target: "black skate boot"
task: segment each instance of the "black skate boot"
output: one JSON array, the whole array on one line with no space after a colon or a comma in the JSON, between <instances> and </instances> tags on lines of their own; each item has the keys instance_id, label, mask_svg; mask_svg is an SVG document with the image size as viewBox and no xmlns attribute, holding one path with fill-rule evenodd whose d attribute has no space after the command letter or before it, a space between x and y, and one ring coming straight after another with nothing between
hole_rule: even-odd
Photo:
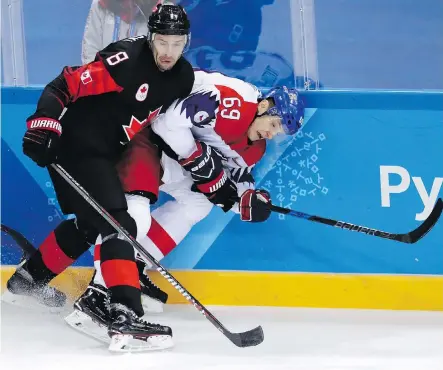
<instances>
[{"instance_id":1,"label":"black skate boot","mask_svg":"<svg viewBox=\"0 0 443 370\"><path fill-rule=\"evenodd\" d=\"M106 288L91 281L85 292L74 302L74 311L69 315L65 317L65 321L73 328L100 341L109 342L109 338L107 334L107 328L111 322L111 320L107 304L107 296L108 292Z\"/></svg>"},{"instance_id":2,"label":"black skate boot","mask_svg":"<svg viewBox=\"0 0 443 370\"><path fill-rule=\"evenodd\" d=\"M8 281L6 285L7 289L2 298L3 301L13 304L22 305L29 307L29 301L25 297L31 297L40 305L46 306L50 308L61 308L65 305L66 299L66 295L55 288L49 286L44 282L35 281L29 273L24 267L20 265Z\"/></svg>"},{"instance_id":3,"label":"black skate boot","mask_svg":"<svg viewBox=\"0 0 443 370\"><path fill-rule=\"evenodd\" d=\"M108 334L111 339L109 350L116 352L123 352L144 351L164 349L169 348L173 346L172 337L172 331L170 327L148 323L137 316L134 311L122 304L118 303L110 303L110 313L112 321L108 329Z\"/></svg>"},{"instance_id":4,"label":"black skate boot","mask_svg":"<svg viewBox=\"0 0 443 370\"><path fill-rule=\"evenodd\" d=\"M89 316L92 320L102 325L107 326L110 324L110 320L109 311L106 304L107 294L107 289L100 285L94 283L90 283L84 294L75 301L74 305L74 309L82 312Z\"/></svg>"},{"instance_id":5,"label":"black skate boot","mask_svg":"<svg viewBox=\"0 0 443 370\"><path fill-rule=\"evenodd\" d=\"M156 313L163 312L163 304L167 303L168 294L162 290L152 282L148 276L145 272L146 265L144 261L143 262L138 255L136 261L139 272L139 277L142 296L142 304L145 311L151 313Z\"/></svg>"}]
</instances>

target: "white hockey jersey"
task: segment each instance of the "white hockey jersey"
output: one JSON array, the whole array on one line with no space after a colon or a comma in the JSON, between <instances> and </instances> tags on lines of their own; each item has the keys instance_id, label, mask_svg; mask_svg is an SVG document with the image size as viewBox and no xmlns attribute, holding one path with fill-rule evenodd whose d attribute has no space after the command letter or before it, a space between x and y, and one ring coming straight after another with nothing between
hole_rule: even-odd
<instances>
[{"instance_id":1,"label":"white hockey jersey","mask_svg":"<svg viewBox=\"0 0 443 370\"><path fill-rule=\"evenodd\" d=\"M265 139L252 142L247 138L248 129L257 114L258 100L261 94L255 86L238 79L228 77L220 73L210 73L202 71L195 71L195 82L191 93L188 97L175 101L165 113L158 117L152 124L152 128L181 159L188 158L196 149L195 140L202 141L214 148L218 149L226 159L224 163L230 177L239 185L239 193L255 185L251 172L252 167L261 159L265 152L266 144ZM163 164L166 176L168 171L166 163Z\"/></svg>"}]
</instances>

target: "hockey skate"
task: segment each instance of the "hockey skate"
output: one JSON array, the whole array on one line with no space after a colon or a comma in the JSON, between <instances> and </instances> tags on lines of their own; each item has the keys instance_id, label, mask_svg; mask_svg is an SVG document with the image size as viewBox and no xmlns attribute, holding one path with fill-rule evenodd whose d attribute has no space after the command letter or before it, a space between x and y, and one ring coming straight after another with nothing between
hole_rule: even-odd
<instances>
[{"instance_id":1,"label":"hockey skate","mask_svg":"<svg viewBox=\"0 0 443 370\"><path fill-rule=\"evenodd\" d=\"M147 275L141 273L140 278L140 285L142 296L142 304L145 312L152 313L159 313L163 312L163 306L167 301L168 297L167 293L163 291L152 282Z\"/></svg>"},{"instance_id":2,"label":"hockey skate","mask_svg":"<svg viewBox=\"0 0 443 370\"><path fill-rule=\"evenodd\" d=\"M52 312L60 311L65 304L66 300L66 295L62 292L54 288L47 285L46 283L34 281L31 275L20 265L7 282L5 292L2 296L2 301L12 304L29 308L30 304L29 297L41 307L49 308Z\"/></svg>"},{"instance_id":3,"label":"hockey skate","mask_svg":"<svg viewBox=\"0 0 443 370\"><path fill-rule=\"evenodd\" d=\"M84 294L77 299L74 304L74 310L72 313L65 317L65 322L74 329L102 342L109 343L109 337L107 334L107 329L111 321L107 304L107 289L100 285L91 282Z\"/></svg>"},{"instance_id":4,"label":"hockey skate","mask_svg":"<svg viewBox=\"0 0 443 370\"><path fill-rule=\"evenodd\" d=\"M168 294L162 290L153 283L148 276L145 271L146 265L138 254L136 261L139 272L139 277L142 296L142 304L145 312L152 313L159 313L163 312L163 304L167 303Z\"/></svg>"},{"instance_id":5,"label":"hockey skate","mask_svg":"<svg viewBox=\"0 0 443 370\"><path fill-rule=\"evenodd\" d=\"M110 313L112 321L108 329L108 334L111 339L109 350L113 352L134 352L158 350L169 348L173 346L172 335L172 331L170 327L148 323L137 316L134 311L123 305L118 303L110 303Z\"/></svg>"}]
</instances>

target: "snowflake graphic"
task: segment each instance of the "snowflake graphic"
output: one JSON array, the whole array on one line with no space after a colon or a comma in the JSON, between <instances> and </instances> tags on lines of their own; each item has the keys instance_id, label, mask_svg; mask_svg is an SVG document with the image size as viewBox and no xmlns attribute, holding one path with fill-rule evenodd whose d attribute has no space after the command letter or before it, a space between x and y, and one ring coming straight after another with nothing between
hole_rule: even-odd
<instances>
[{"instance_id":1,"label":"snowflake graphic","mask_svg":"<svg viewBox=\"0 0 443 370\"><path fill-rule=\"evenodd\" d=\"M322 148L327 137L322 133L317 134L312 132L307 132L299 131L292 139L283 155L278 158L275 163L266 176L261 187L270 192L274 203L286 208L292 208L294 203L301 197L318 196L323 196L328 194L329 190L324 182L324 178L321 174L320 160ZM285 214L279 214L279 220L285 220Z\"/></svg>"},{"instance_id":2,"label":"snowflake graphic","mask_svg":"<svg viewBox=\"0 0 443 370\"><path fill-rule=\"evenodd\" d=\"M51 182L47 181L45 185L48 188L52 188L53 194L54 192L54 197L49 197L48 200L48 205L50 206L54 206L53 211L54 209L54 214L48 216L48 219L47 217L49 223L62 221L64 218L63 214L59 211L60 207L56 197L55 196L55 191Z\"/></svg>"}]
</instances>

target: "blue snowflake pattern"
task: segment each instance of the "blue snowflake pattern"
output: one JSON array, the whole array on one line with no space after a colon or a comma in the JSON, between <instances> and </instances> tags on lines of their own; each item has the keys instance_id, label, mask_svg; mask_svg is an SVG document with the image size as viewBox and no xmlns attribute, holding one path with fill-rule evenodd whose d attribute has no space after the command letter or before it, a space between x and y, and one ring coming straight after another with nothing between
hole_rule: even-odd
<instances>
[{"instance_id":1,"label":"blue snowflake pattern","mask_svg":"<svg viewBox=\"0 0 443 370\"><path fill-rule=\"evenodd\" d=\"M261 187L268 191L272 194L273 203L282 207L289 208L294 208L293 204L301 197L314 196L323 196L328 194L329 190L324 181L324 177L321 175L320 160L322 150L326 137L323 133L315 134L312 132L303 132L301 129L292 139L283 155L278 158L266 177ZM278 214L280 220L285 220L285 214Z\"/></svg>"}]
</instances>

